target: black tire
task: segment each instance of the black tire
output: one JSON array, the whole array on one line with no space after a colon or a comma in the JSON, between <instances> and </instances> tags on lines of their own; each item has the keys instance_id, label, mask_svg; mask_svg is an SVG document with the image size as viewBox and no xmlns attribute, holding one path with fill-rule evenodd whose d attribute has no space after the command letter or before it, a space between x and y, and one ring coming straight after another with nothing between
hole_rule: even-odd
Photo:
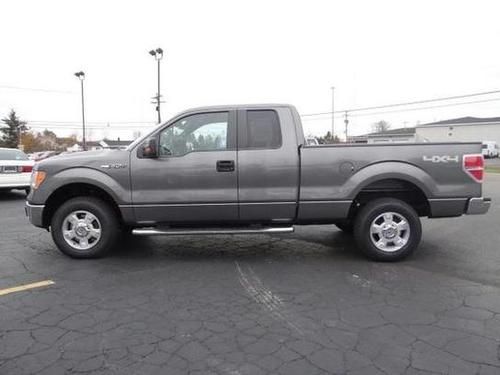
<instances>
[{"instance_id":1,"label":"black tire","mask_svg":"<svg viewBox=\"0 0 500 375\"><path fill-rule=\"evenodd\" d=\"M30 188L26 188L25 191L27 197L30 193L31 189Z\"/></svg>"},{"instance_id":2,"label":"black tire","mask_svg":"<svg viewBox=\"0 0 500 375\"><path fill-rule=\"evenodd\" d=\"M381 198L370 202L359 211L355 219L354 226L354 235L357 245L365 255L374 260L379 261L398 261L403 259L413 253L420 243L422 231L419 216L413 208L401 200L389 198ZM393 217L401 216L408 222L409 232L402 231L403 236L408 236L406 244L399 249L392 251L380 250L372 240L371 225L378 217L385 213L397 213ZM383 236L376 234L374 240L376 241ZM391 245L385 245L389 246L397 245L393 241Z\"/></svg>"},{"instance_id":3,"label":"black tire","mask_svg":"<svg viewBox=\"0 0 500 375\"><path fill-rule=\"evenodd\" d=\"M347 234L352 234L354 230L354 225L352 221L344 221L346 222L337 223L335 224L337 228Z\"/></svg>"},{"instance_id":4,"label":"black tire","mask_svg":"<svg viewBox=\"0 0 500 375\"><path fill-rule=\"evenodd\" d=\"M52 218L51 223L51 233L54 241L61 252L73 258L96 258L101 257L108 253L113 247L117 239L120 232L120 228L116 213L107 203L99 199L91 197L79 197L68 200L57 209ZM63 223L66 217L75 211L83 210L89 212L99 220L101 233L98 241L89 249L83 250L75 248L69 245L64 238L63 233Z\"/></svg>"}]
</instances>

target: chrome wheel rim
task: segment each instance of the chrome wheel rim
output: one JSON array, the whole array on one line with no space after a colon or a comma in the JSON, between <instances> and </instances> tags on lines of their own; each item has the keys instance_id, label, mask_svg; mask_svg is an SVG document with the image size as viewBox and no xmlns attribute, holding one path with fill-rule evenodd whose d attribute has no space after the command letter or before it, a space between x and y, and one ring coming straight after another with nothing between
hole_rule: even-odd
<instances>
[{"instance_id":1,"label":"chrome wheel rim","mask_svg":"<svg viewBox=\"0 0 500 375\"><path fill-rule=\"evenodd\" d=\"M102 229L99 219L93 214L84 210L77 210L79 211L74 211L67 215L62 224L62 229L63 237L67 244L77 250L88 250L94 247L99 241L101 237Z\"/></svg>"},{"instance_id":2,"label":"chrome wheel rim","mask_svg":"<svg viewBox=\"0 0 500 375\"><path fill-rule=\"evenodd\" d=\"M401 214L393 212L388 212L378 215L372 222L370 228L370 239L377 249L386 252L395 252L402 249L408 242L410 237L410 226L407 219Z\"/></svg>"}]
</instances>

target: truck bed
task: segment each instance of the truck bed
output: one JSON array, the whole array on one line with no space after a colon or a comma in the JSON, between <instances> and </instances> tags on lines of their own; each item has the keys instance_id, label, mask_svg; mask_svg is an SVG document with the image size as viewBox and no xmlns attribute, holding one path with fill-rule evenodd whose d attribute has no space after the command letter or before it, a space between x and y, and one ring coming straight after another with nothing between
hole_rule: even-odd
<instances>
[{"instance_id":1,"label":"truck bed","mask_svg":"<svg viewBox=\"0 0 500 375\"><path fill-rule=\"evenodd\" d=\"M481 154L481 143L413 143L409 144L395 143L393 144L345 144L306 146L301 148L300 206L299 217L303 220L317 216L318 212L322 212L322 217L329 217L333 211L339 217L345 217L354 200L363 189L369 189L382 181L404 181L411 184L423 193L431 206L431 216L443 216L454 213L448 211L452 199L457 215L464 211L460 201L465 205L468 198L481 196L481 185L463 170L463 154Z\"/></svg>"}]
</instances>

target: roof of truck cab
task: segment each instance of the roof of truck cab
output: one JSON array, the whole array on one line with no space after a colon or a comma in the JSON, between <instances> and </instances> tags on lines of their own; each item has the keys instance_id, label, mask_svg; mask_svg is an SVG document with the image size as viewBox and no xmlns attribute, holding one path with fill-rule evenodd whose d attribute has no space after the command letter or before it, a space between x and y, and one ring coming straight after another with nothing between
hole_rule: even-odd
<instances>
[{"instance_id":1,"label":"roof of truck cab","mask_svg":"<svg viewBox=\"0 0 500 375\"><path fill-rule=\"evenodd\" d=\"M294 107L290 104L278 103L263 103L261 104L243 104L221 105L207 106L191 108L186 110L180 113L198 112L209 111L224 110L247 109L275 108L280 107Z\"/></svg>"}]
</instances>

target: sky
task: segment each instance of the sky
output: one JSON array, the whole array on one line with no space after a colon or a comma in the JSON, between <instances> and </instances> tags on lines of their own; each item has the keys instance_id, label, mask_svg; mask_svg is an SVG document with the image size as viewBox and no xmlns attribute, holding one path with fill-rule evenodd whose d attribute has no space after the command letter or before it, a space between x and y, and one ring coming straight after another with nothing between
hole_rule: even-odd
<instances>
[{"instance_id":1,"label":"sky","mask_svg":"<svg viewBox=\"0 0 500 375\"><path fill-rule=\"evenodd\" d=\"M9 0L0 2L0 116L4 117L12 108L35 130L51 129L60 135L81 134L81 109L80 84L73 72L85 71L85 111L89 129L86 136L94 141L102 137L127 139L136 131L145 132L155 124L156 114L150 98L156 94L156 63L148 51L159 46L166 52L161 62L162 110L162 118L166 119L187 108L206 105L277 102L294 104L302 114L331 111L331 86L335 86L335 109L339 110L488 91L500 89L500 3L496 1L408 1L365 0L333 1L308 0L304 1L218 1L147 1L38 1ZM394 128L464 116L500 116L500 100L459 106L350 117L349 135L368 133L375 121L386 120ZM305 133L320 136L332 128L329 116L303 117ZM335 126L339 136L343 137L343 119L335 118ZM474 99L500 99L500 93Z\"/></svg>"}]
</instances>

